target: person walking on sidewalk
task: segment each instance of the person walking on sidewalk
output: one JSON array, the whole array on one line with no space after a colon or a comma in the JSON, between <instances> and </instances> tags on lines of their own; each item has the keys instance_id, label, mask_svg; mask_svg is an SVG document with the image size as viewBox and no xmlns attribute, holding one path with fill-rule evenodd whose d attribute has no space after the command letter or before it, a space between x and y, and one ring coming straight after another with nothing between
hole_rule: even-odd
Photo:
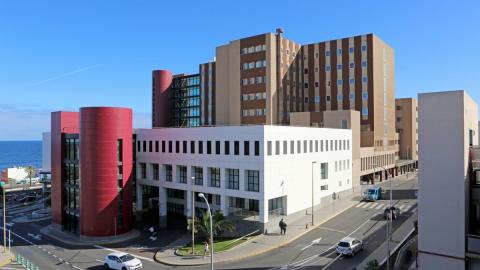
<instances>
[{"instance_id":1,"label":"person walking on sidewalk","mask_svg":"<svg viewBox=\"0 0 480 270\"><path fill-rule=\"evenodd\" d=\"M287 225L283 220L283 218L282 218L279 223L279 224L281 235L285 235Z\"/></svg>"},{"instance_id":2,"label":"person walking on sidewalk","mask_svg":"<svg viewBox=\"0 0 480 270\"><path fill-rule=\"evenodd\" d=\"M208 242L205 241L204 244L204 253L203 258L205 258L206 254L209 253L209 247Z\"/></svg>"}]
</instances>

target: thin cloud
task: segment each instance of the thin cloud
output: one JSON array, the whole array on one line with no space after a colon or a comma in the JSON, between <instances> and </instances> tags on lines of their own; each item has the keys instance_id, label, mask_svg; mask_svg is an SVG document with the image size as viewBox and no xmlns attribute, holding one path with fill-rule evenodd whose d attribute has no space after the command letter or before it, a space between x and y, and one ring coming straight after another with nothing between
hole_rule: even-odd
<instances>
[{"instance_id":1,"label":"thin cloud","mask_svg":"<svg viewBox=\"0 0 480 270\"><path fill-rule=\"evenodd\" d=\"M102 66L102 64L96 64L94 65L93 65L85 67L68 72L51 77L46 79L29 84L28 84L24 87L28 88L33 87L47 83L53 81L63 78L79 73L96 68L97 67Z\"/></svg>"}]
</instances>

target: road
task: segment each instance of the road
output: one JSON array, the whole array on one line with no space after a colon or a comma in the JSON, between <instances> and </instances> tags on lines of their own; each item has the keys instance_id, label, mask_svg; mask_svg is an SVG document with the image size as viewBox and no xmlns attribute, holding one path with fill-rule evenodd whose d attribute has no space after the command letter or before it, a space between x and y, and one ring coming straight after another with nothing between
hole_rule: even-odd
<instances>
[{"instance_id":1,"label":"road","mask_svg":"<svg viewBox=\"0 0 480 270\"><path fill-rule=\"evenodd\" d=\"M385 222L383 218L383 210L388 204L388 200L373 202L361 202L340 214L286 246L274 250L270 252L239 261L217 264L214 269L272 269L287 266L293 269L323 269L326 265L330 269L351 269L363 260L385 240ZM79 247L69 246L47 237L37 237L41 228L51 221L44 221L35 223L14 224L12 228L13 234L12 249L30 260L42 270L51 269L102 269L102 258L113 250L124 250L123 248L92 246ZM399 218L393 222L394 230L416 211L416 200L411 197L412 189L416 189L416 178L409 181L402 181L400 185L394 187L394 202L396 206L403 210ZM333 248L339 240L346 236L351 236L365 240L365 249L353 258L347 258L336 255ZM151 258L151 253L143 253L142 248L131 247L127 250L136 255L140 255L145 269L185 269L185 267L171 267L155 263ZM167 232L159 237L168 242L174 239L175 234ZM208 265L201 267L192 267L188 269L208 269ZM135 246L134 242L129 245Z\"/></svg>"}]
</instances>

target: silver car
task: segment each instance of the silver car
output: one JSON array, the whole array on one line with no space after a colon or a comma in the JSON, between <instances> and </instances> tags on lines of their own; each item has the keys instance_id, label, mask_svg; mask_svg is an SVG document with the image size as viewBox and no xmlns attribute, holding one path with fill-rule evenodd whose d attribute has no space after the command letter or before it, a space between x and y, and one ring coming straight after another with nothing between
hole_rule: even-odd
<instances>
[{"instance_id":1,"label":"silver car","mask_svg":"<svg viewBox=\"0 0 480 270\"><path fill-rule=\"evenodd\" d=\"M346 237L342 239L341 239L336 248L336 253L344 255L353 256L360 251L363 250L363 244L362 240L350 237Z\"/></svg>"}]
</instances>

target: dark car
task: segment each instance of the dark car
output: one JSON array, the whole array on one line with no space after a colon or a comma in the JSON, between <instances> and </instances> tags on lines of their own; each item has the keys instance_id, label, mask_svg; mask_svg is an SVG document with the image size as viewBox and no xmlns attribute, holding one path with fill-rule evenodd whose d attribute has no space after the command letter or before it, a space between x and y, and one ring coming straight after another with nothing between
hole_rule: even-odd
<instances>
[{"instance_id":1,"label":"dark car","mask_svg":"<svg viewBox=\"0 0 480 270\"><path fill-rule=\"evenodd\" d=\"M395 221L400 214L400 210L397 208L393 206L391 207L389 207L384 210L384 219L388 219L393 218Z\"/></svg>"}]
</instances>

